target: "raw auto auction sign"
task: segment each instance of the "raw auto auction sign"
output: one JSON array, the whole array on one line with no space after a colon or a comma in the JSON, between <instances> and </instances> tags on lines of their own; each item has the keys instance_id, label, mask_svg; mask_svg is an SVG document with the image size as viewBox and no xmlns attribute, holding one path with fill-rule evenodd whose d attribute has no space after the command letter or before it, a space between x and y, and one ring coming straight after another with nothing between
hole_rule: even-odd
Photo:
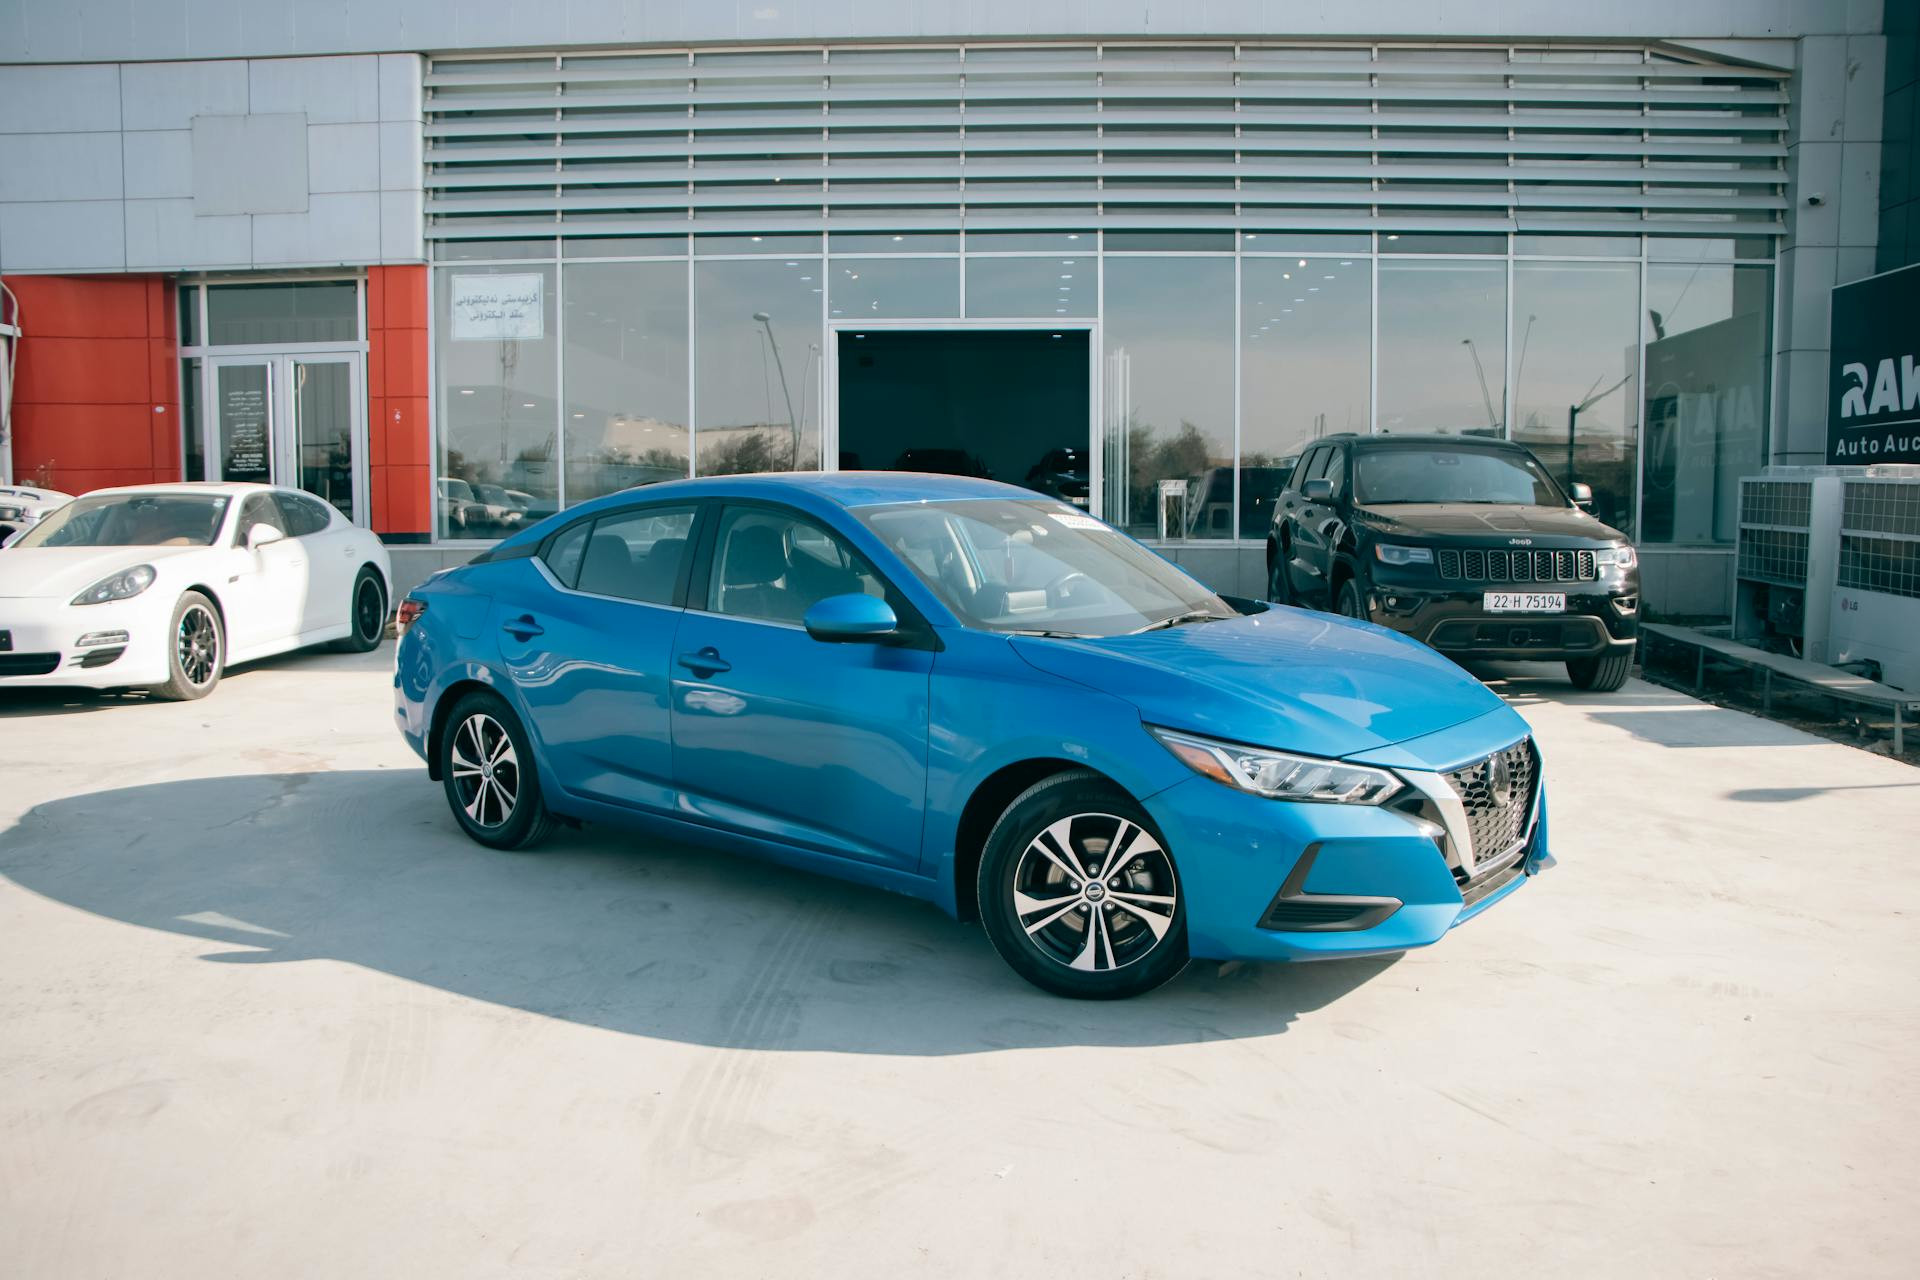
<instances>
[{"instance_id":1,"label":"raw auto auction sign","mask_svg":"<svg viewBox=\"0 0 1920 1280\"><path fill-rule=\"evenodd\" d=\"M1920 463L1920 264L1834 288L1832 298L1831 353L1827 461L1832 464Z\"/></svg>"}]
</instances>

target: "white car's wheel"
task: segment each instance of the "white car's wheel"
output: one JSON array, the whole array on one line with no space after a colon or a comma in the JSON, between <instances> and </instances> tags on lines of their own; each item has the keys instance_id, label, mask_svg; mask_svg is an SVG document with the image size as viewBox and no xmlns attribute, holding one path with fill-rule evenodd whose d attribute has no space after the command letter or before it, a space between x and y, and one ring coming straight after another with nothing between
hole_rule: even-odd
<instances>
[{"instance_id":1,"label":"white car's wheel","mask_svg":"<svg viewBox=\"0 0 1920 1280\"><path fill-rule=\"evenodd\" d=\"M167 636L169 680L149 690L154 696L171 700L196 700L209 694L221 678L225 660L224 630L217 610L206 596L196 591L184 592L176 604Z\"/></svg>"},{"instance_id":2,"label":"white car's wheel","mask_svg":"<svg viewBox=\"0 0 1920 1280\"><path fill-rule=\"evenodd\" d=\"M384 636L387 617L386 596L378 574L369 568L361 570L354 584L350 605L350 622L353 629L349 636L337 642L336 647L345 651L365 653L377 648Z\"/></svg>"}]
</instances>

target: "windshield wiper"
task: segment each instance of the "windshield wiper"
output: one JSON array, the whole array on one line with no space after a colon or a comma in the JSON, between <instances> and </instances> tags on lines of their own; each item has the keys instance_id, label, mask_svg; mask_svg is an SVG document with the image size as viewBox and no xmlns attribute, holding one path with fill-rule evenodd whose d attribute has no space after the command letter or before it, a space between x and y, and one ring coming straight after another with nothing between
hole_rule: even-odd
<instances>
[{"instance_id":1,"label":"windshield wiper","mask_svg":"<svg viewBox=\"0 0 1920 1280\"><path fill-rule=\"evenodd\" d=\"M1138 634L1192 623L1221 620L1225 620L1222 615L1215 614L1208 610L1193 610L1153 622L1128 634Z\"/></svg>"},{"instance_id":2,"label":"windshield wiper","mask_svg":"<svg viewBox=\"0 0 1920 1280\"><path fill-rule=\"evenodd\" d=\"M1082 639L1093 638L1087 634L1052 630L1034 629L997 629L998 634L1029 637Z\"/></svg>"}]
</instances>

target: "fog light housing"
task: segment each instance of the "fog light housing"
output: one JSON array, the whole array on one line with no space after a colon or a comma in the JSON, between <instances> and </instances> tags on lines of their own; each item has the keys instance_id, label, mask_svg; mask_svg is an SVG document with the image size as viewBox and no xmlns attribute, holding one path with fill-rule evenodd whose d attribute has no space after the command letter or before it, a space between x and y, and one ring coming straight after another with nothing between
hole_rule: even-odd
<instances>
[{"instance_id":1,"label":"fog light housing","mask_svg":"<svg viewBox=\"0 0 1920 1280\"><path fill-rule=\"evenodd\" d=\"M129 633L123 629L113 631L100 631L83 634L76 643L76 647L84 648L111 645L125 645L129 640Z\"/></svg>"}]
</instances>

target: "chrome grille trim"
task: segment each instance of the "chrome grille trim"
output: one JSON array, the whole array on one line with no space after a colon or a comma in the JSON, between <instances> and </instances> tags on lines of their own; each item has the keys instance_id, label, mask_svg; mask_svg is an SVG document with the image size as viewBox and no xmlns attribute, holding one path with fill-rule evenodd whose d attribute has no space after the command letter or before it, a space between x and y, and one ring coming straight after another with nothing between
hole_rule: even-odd
<instances>
[{"instance_id":1,"label":"chrome grille trim","mask_svg":"<svg viewBox=\"0 0 1920 1280\"><path fill-rule=\"evenodd\" d=\"M1511 865L1525 851L1537 825L1542 783L1539 754L1530 736L1446 773L1406 770L1400 775L1426 796L1439 813L1444 832L1443 852L1463 883L1471 883ZM1490 767L1496 757L1505 757L1510 769L1524 767L1526 773L1525 800L1515 805L1516 817L1504 820L1489 816L1500 809L1481 793Z\"/></svg>"},{"instance_id":2,"label":"chrome grille trim","mask_svg":"<svg viewBox=\"0 0 1920 1280\"><path fill-rule=\"evenodd\" d=\"M1441 579L1476 582L1525 583L1576 582L1598 580L1597 558L1592 550L1531 551L1496 548L1441 549L1436 560Z\"/></svg>"}]
</instances>

